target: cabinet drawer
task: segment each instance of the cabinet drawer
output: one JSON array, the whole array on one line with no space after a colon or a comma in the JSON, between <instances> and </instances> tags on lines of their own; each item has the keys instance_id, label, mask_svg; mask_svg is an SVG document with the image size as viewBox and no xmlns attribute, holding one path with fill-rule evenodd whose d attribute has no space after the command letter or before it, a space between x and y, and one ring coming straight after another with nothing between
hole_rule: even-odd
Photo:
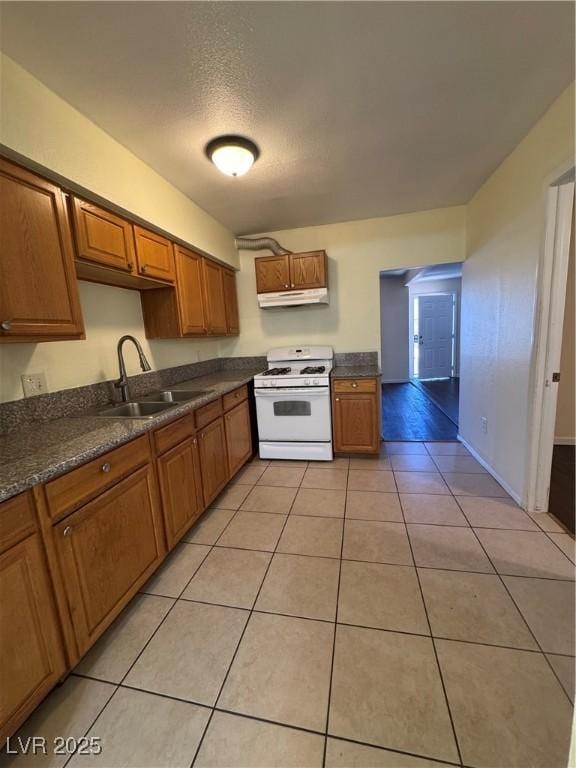
<instances>
[{"instance_id":1,"label":"cabinet drawer","mask_svg":"<svg viewBox=\"0 0 576 768\"><path fill-rule=\"evenodd\" d=\"M248 389L246 385L245 385L223 396L223 401L224 411L227 411L234 407L241 402L248 398Z\"/></svg>"},{"instance_id":2,"label":"cabinet drawer","mask_svg":"<svg viewBox=\"0 0 576 768\"><path fill-rule=\"evenodd\" d=\"M105 454L74 470L46 484L46 494L50 516L55 520L59 519L112 485L119 479L140 466L148 462L149 458L148 440L145 435L131 442Z\"/></svg>"},{"instance_id":3,"label":"cabinet drawer","mask_svg":"<svg viewBox=\"0 0 576 768\"><path fill-rule=\"evenodd\" d=\"M30 493L26 492L10 499L0 504L0 552L17 543L36 530L36 522L33 501Z\"/></svg>"},{"instance_id":4,"label":"cabinet drawer","mask_svg":"<svg viewBox=\"0 0 576 768\"><path fill-rule=\"evenodd\" d=\"M195 431L194 418L194 414L189 414L159 429L154 432L154 445L157 455L161 454L193 435Z\"/></svg>"},{"instance_id":5,"label":"cabinet drawer","mask_svg":"<svg viewBox=\"0 0 576 768\"><path fill-rule=\"evenodd\" d=\"M201 428L209 423L222 414L222 399L218 397L218 399L198 409L195 415L197 428Z\"/></svg>"},{"instance_id":6,"label":"cabinet drawer","mask_svg":"<svg viewBox=\"0 0 576 768\"><path fill-rule=\"evenodd\" d=\"M358 379L349 379L333 380L333 389L335 392L342 393L351 392L353 393L360 392L364 393L377 391L377 379L362 378Z\"/></svg>"}]
</instances>

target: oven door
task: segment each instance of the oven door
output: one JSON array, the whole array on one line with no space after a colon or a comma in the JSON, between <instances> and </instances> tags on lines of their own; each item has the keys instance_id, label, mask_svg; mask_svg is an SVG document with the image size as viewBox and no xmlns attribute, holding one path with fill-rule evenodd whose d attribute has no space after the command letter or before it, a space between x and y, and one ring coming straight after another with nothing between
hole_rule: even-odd
<instances>
[{"instance_id":1,"label":"oven door","mask_svg":"<svg viewBox=\"0 0 576 768\"><path fill-rule=\"evenodd\" d=\"M330 387L308 387L306 388L281 388L255 389L256 406L259 438L262 441L291 441L304 442L331 441Z\"/></svg>"}]
</instances>

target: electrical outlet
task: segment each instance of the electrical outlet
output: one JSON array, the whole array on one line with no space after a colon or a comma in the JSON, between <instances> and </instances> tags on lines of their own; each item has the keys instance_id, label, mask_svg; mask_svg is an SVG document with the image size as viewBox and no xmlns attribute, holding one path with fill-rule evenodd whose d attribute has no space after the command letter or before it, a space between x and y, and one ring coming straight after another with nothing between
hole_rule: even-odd
<instances>
[{"instance_id":1,"label":"electrical outlet","mask_svg":"<svg viewBox=\"0 0 576 768\"><path fill-rule=\"evenodd\" d=\"M25 398L26 397L31 397L49 392L48 391L45 373L39 373L37 374L25 374L21 376L22 385Z\"/></svg>"},{"instance_id":2,"label":"electrical outlet","mask_svg":"<svg viewBox=\"0 0 576 768\"><path fill-rule=\"evenodd\" d=\"M489 433L488 432L488 422L487 417L483 416L481 418L481 422L482 432L485 434Z\"/></svg>"}]
</instances>

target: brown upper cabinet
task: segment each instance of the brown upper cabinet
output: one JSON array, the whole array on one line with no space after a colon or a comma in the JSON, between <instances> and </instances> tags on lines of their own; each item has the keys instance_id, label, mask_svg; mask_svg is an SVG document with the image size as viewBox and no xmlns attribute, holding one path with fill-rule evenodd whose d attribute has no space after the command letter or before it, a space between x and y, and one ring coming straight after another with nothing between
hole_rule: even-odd
<instances>
[{"instance_id":1,"label":"brown upper cabinet","mask_svg":"<svg viewBox=\"0 0 576 768\"><path fill-rule=\"evenodd\" d=\"M175 245L174 252L176 271L176 289L159 289L142 293L141 297L146 334L148 338L172 338L211 335L233 335L239 333L238 310L236 292L235 273L231 270L224 268L189 249Z\"/></svg>"},{"instance_id":2,"label":"brown upper cabinet","mask_svg":"<svg viewBox=\"0 0 576 768\"><path fill-rule=\"evenodd\" d=\"M20 167L0 158L0 227L3 239L0 281L0 342L31 342L85 338L74 265L71 232L63 192L55 185Z\"/></svg>"},{"instance_id":3,"label":"brown upper cabinet","mask_svg":"<svg viewBox=\"0 0 576 768\"><path fill-rule=\"evenodd\" d=\"M206 308L207 327L209 332L214 335L227 335L227 322L224 291L224 287L223 268L219 265L204 258L203 263L203 274Z\"/></svg>"},{"instance_id":4,"label":"brown upper cabinet","mask_svg":"<svg viewBox=\"0 0 576 768\"><path fill-rule=\"evenodd\" d=\"M133 229L131 223L116 215L91 203L72 196L71 202L78 258L130 273L134 271L136 258L135 254Z\"/></svg>"},{"instance_id":5,"label":"brown upper cabinet","mask_svg":"<svg viewBox=\"0 0 576 768\"><path fill-rule=\"evenodd\" d=\"M223 286L226 315L227 331L227 335L236 335L240 333L239 316L236 283L236 274L231 270L223 269Z\"/></svg>"},{"instance_id":6,"label":"brown upper cabinet","mask_svg":"<svg viewBox=\"0 0 576 768\"><path fill-rule=\"evenodd\" d=\"M255 259L257 293L275 292L327 287L327 260L326 251L316 251L278 256L260 257Z\"/></svg>"},{"instance_id":7,"label":"brown upper cabinet","mask_svg":"<svg viewBox=\"0 0 576 768\"><path fill-rule=\"evenodd\" d=\"M290 288L290 258L287 254L283 256L276 256L260 257L255 259L255 265L257 289L257 293L276 292L286 290Z\"/></svg>"},{"instance_id":8,"label":"brown upper cabinet","mask_svg":"<svg viewBox=\"0 0 576 768\"><path fill-rule=\"evenodd\" d=\"M168 282L175 282L175 271L172 244L169 240L160 235L134 224L134 235L135 241L138 273L143 276L154 278Z\"/></svg>"}]
</instances>

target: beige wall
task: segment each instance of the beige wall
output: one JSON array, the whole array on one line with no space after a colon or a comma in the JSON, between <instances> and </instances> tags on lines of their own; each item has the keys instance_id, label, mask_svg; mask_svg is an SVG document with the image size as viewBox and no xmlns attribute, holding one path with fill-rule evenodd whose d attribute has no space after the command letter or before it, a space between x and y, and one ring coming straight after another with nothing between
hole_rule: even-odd
<instances>
[{"instance_id":1,"label":"beige wall","mask_svg":"<svg viewBox=\"0 0 576 768\"><path fill-rule=\"evenodd\" d=\"M551 182L574 163L574 88L572 84L555 102L528 134L478 191L467 207L467 258L463 266L462 289L460 434L494 470L518 499L526 502L529 431L530 378L537 293L537 274L543 239L546 189ZM481 416L488 418L488 432L483 433L481 423Z\"/></svg>"},{"instance_id":2,"label":"beige wall","mask_svg":"<svg viewBox=\"0 0 576 768\"><path fill-rule=\"evenodd\" d=\"M332 345L336 351L380 351L379 274L382 270L404 267L412 267L463 260L465 244L465 207L454 207L403 215L281 231L271 233L284 247L295 252L322 249L327 251L329 259L329 282L330 304L277 310L259 310L257 302L253 259L263 253L240 251L239 301L242 332L240 338L223 343L226 353L236 355L265 353L269 348L301 342Z\"/></svg>"},{"instance_id":3,"label":"beige wall","mask_svg":"<svg viewBox=\"0 0 576 768\"><path fill-rule=\"evenodd\" d=\"M10 59L0 54L0 108L2 115L0 126L0 143L72 180L162 228L233 265L238 266L238 255L230 232L154 171ZM0 346L0 400L6 401L22 397L20 374L46 372L50 390L82 385L116 376L115 343L122 334L129 332L145 340L138 292L80 283L82 304L87 336L85 341ZM154 368L167 367L218 355L218 341L156 341L147 346ZM138 368L131 359L129 370L134 373Z\"/></svg>"},{"instance_id":4,"label":"beige wall","mask_svg":"<svg viewBox=\"0 0 576 768\"><path fill-rule=\"evenodd\" d=\"M574 219L573 221L570 248L567 288L562 343L561 362L560 366L561 376L558 391L555 437L574 440L576 436L576 382L575 378L576 360L576 341L575 336L576 314L575 302L576 282Z\"/></svg>"}]
</instances>

